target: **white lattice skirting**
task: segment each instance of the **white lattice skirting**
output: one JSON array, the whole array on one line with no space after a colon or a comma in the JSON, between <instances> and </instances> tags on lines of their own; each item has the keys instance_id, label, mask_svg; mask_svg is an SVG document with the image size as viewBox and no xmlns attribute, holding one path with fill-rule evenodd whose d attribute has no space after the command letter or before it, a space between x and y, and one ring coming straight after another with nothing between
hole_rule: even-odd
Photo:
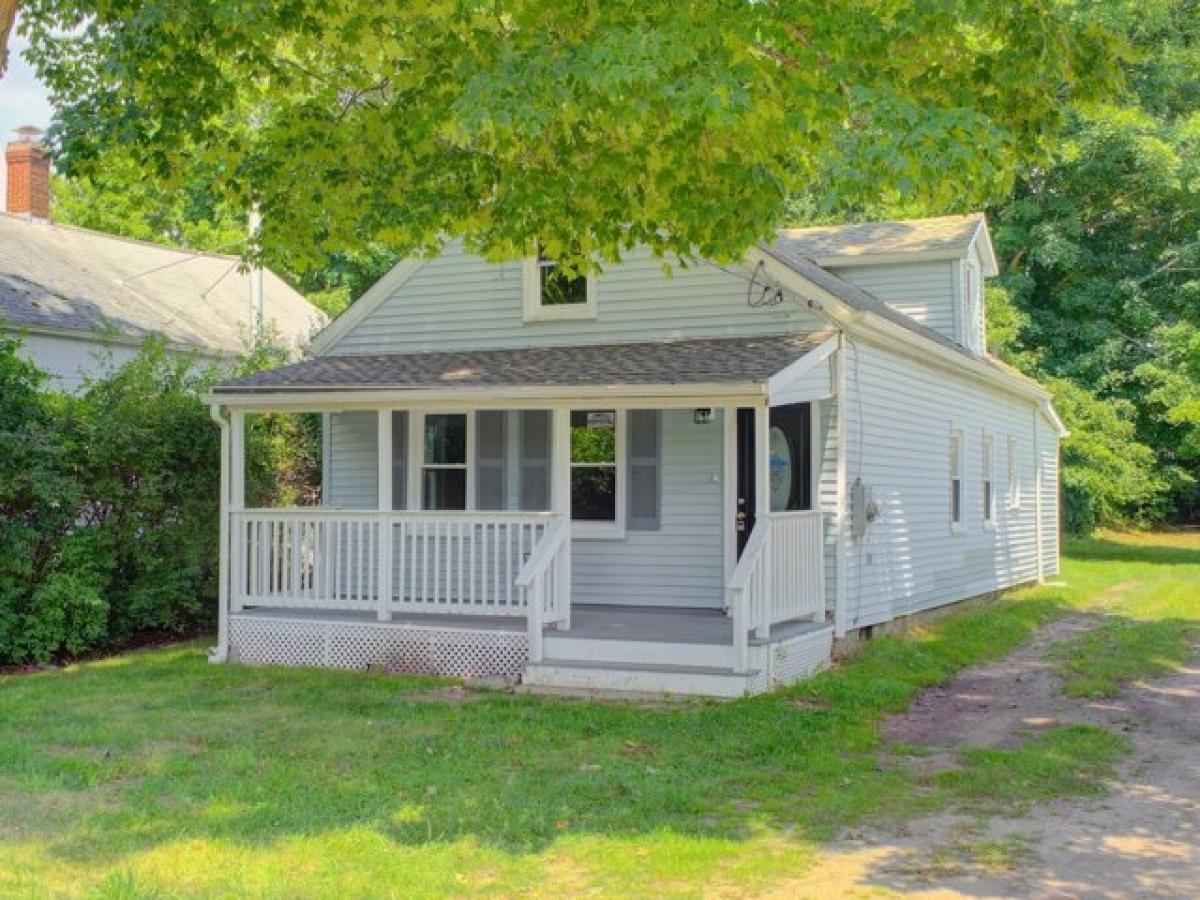
<instances>
[{"instance_id":1,"label":"white lattice skirting","mask_svg":"<svg viewBox=\"0 0 1200 900\"><path fill-rule=\"evenodd\" d=\"M439 675L464 678L515 678L523 671L528 657L528 639L525 633L495 630L358 623L348 623L262 618L233 618L229 622L230 659L248 664L360 669L376 666L392 672Z\"/></svg>"},{"instance_id":2,"label":"white lattice skirting","mask_svg":"<svg viewBox=\"0 0 1200 900\"><path fill-rule=\"evenodd\" d=\"M831 658L833 631L832 625L819 630L784 639L761 648L762 656L755 661L759 671L749 686L748 693L757 694L800 681L827 667Z\"/></svg>"}]
</instances>

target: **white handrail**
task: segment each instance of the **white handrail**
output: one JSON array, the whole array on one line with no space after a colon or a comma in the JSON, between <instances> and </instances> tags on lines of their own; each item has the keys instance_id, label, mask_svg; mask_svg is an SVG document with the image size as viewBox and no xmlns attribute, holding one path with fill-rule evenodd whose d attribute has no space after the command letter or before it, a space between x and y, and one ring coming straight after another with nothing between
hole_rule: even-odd
<instances>
[{"instance_id":1,"label":"white handrail","mask_svg":"<svg viewBox=\"0 0 1200 900\"><path fill-rule=\"evenodd\" d=\"M727 603L732 617L734 649L734 672L746 673L749 663L749 634L751 630L761 630L763 618L761 608L770 592L769 582L771 571L767 559L771 547L769 539L771 526L770 519L759 519L755 525L730 578L727 589Z\"/></svg>"},{"instance_id":2,"label":"white handrail","mask_svg":"<svg viewBox=\"0 0 1200 900\"><path fill-rule=\"evenodd\" d=\"M735 671L744 672L748 670L750 633L766 640L773 625L807 617L820 622L824 617L824 551L823 514L818 510L775 513L759 518L730 577L727 587L727 605L733 621L735 661Z\"/></svg>"},{"instance_id":3,"label":"white handrail","mask_svg":"<svg viewBox=\"0 0 1200 900\"><path fill-rule=\"evenodd\" d=\"M543 657L543 626L558 622L570 622L570 521L563 516L547 529L516 577L515 584L520 592L522 603L526 611L529 642L529 657L532 662L540 662Z\"/></svg>"}]
</instances>

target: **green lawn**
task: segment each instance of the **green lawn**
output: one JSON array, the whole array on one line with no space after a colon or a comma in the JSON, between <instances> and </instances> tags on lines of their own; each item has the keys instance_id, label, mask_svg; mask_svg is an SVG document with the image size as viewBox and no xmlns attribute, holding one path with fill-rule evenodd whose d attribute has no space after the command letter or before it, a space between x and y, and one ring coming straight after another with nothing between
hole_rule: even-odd
<instances>
[{"instance_id":1,"label":"green lawn","mask_svg":"<svg viewBox=\"0 0 1200 900\"><path fill-rule=\"evenodd\" d=\"M984 808L1097 789L1126 746L1123 739L1089 727L1052 729L1017 750L968 753L950 775L919 778L895 767L875 728L881 713L901 709L918 688L943 680L963 666L1003 653L1043 623L1069 609L1096 609L1108 616L1100 632L1059 652L1072 691L1092 694L1181 660L1200 617L1200 539L1109 536L1070 545L1061 586L1024 590L987 607L953 615L909 639L879 639L849 664L791 690L736 702L640 706L475 692L458 701L422 678L209 666L199 644L133 653L56 672L0 678L0 895L104 897L247 895L268 897L481 894L694 895L760 887L805 871L816 843L847 825L881 816L903 817L961 802Z\"/></svg>"}]
</instances>

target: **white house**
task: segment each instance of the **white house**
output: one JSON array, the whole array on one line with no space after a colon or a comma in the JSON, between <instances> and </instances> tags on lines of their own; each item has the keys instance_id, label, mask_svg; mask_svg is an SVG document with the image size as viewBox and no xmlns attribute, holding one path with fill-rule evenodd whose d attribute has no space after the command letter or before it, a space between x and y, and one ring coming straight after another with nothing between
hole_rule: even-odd
<instances>
[{"instance_id":1,"label":"white house","mask_svg":"<svg viewBox=\"0 0 1200 900\"><path fill-rule=\"evenodd\" d=\"M86 377L98 375L110 359L117 366L131 358L150 334L162 335L171 350L195 355L202 362L226 361L246 352L251 346L251 273L240 271L240 260L235 256L190 252L59 224L51 220L50 164L34 129L22 129L19 139L7 144L5 213L0 214L0 331L22 337L24 355L50 374L57 387L75 391ZM328 318L272 272L262 272L263 326L291 349L299 350Z\"/></svg>"},{"instance_id":2,"label":"white house","mask_svg":"<svg viewBox=\"0 0 1200 900\"><path fill-rule=\"evenodd\" d=\"M828 664L833 639L906 615L1041 578L1058 568L1057 456L1063 429L1044 389L986 354L982 283L997 270L984 218L973 216L785 231L732 268L699 261L664 278L661 261L642 251L595 277L570 279L545 258L490 264L451 242L437 258L403 261L316 339L315 358L220 385L209 398L224 438L221 629L213 659L514 677L535 685L735 696L795 680ZM326 415L324 507L299 509L244 508L244 417L260 411L318 411Z\"/></svg>"}]
</instances>

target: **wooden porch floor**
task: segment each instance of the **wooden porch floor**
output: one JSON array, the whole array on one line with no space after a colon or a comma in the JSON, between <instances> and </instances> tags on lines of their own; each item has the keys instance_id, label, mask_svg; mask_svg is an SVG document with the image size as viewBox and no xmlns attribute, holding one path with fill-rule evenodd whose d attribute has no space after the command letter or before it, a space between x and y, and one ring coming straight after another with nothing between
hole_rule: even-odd
<instances>
[{"instance_id":1,"label":"wooden porch floor","mask_svg":"<svg viewBox=\"0 0 1200 900\"><path fill-rule=\"evenodd\" d=\"M669 607L638 607L610 604L579 604L572 607L572 627L565 631L547 629L546 634L568 636L575 639L661 642L670 643L731 645L733 640L732 620L720 610L707 608ZM270 607L254 607L231 613L235 617L300 621L371 624L386 628L416 626L456 629L525 632L527 623L523 617L422 613L394 613L390 621L380 622L374 612ZM813 623L800 621L780 624L773 628L769 640L777 641L813 628Z\"/></svg>"}]
</instances>

